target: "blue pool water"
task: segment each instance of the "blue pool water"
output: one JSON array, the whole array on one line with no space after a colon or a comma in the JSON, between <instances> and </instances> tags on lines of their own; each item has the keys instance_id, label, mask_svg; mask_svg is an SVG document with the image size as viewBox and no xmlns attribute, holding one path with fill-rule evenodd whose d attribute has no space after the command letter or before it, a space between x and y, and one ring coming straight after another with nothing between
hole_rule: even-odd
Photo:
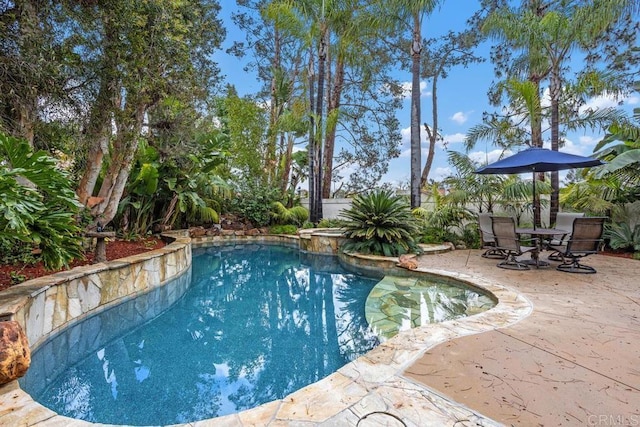
<instances>
[{"instance_id":1,"label":"blue pool water","mask_svg":"<svg viewBox=\"0 0 640 427\"><path fill-rule=\"evenodd\" d=\"M365 321L365 299L377 281L347 273L332 263L333 258L321 259L311 267L301 263L298 249L276 246L243 245L212 247L194 251L191 273L156 291L113 308L73 326L44 344L33 355L32 367L20 384L37 401L62 415L102 423L145 425L184 423L241 411L285 396L328 375L375 346L379 342Z\"/></svg>"}]
</instances>

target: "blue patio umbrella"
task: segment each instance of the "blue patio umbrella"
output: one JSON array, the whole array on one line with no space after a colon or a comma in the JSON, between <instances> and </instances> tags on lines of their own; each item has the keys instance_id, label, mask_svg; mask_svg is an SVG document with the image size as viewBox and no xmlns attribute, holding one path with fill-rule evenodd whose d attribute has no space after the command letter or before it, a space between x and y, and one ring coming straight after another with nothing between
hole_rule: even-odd
<instances>
[{"instance_id":1,"label":"blue patio umbrella","mask_svg":"<svg viewBox=\"0 0 640 427\"><path fill-rule=\"evenodd\" d=\"M597 166L604 164L601 160L542 148L533 147L521 151L513 155L477 169L474 173L481 174L516 174L529 172L533 172L533 195L534 205L536 202L535 177L535 173L542 172L556 171ZM536 210L534 206L534 229L536 222Z\"/></svg>"}]
</instances>

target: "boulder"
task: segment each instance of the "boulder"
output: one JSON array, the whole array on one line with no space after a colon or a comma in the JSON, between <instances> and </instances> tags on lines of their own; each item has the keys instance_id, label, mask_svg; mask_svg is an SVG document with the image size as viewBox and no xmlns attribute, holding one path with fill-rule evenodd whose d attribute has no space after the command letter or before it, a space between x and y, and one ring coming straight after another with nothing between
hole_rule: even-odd
<instances>
[{"instance_id":1,"label":"boulder","mask_svg":"<svg viewBox=\"0 0 640 427\"><path fill-rule=\"evenodd\" d=\"M199 237L204 236L206 232L204 228L205 227L199 226L197 227L193 227L189 229L189 233L190 237Z\"/></svg>"},{"instance_id":2,"label":"boulder","mask_svg":"<svg viewBox=\"0 0 640 427\"><path fill-rule=\"evenodd\" d=\"M415 259L415 255L412 255L404 254L399 257L399 262L398 260L397 266L410 270L414 270L418 268L418 264L416 260Z\"/></svg>"},{"instance_id":3,"label":"boulder","mask_svg":"<svg viewBox=\"0 0 640 427\"><path fill-rule=\"evenodd\" d=\"M260 234L261 234L259 229L253 228L248 230L244 233L248 236L256 236Z\"/></svg>"},{"instance_id":4,"label":"boulder","mask_svg":"<svg viewBox=\"0 0 640 427\"><path fill-rule=\"evenodd\" d=\"M15 321L0 321L0 385L5 384L21 377L26 373L30 365L31 359L30 350L27 338L19 323Z\"/></svg>"}]
</instances>

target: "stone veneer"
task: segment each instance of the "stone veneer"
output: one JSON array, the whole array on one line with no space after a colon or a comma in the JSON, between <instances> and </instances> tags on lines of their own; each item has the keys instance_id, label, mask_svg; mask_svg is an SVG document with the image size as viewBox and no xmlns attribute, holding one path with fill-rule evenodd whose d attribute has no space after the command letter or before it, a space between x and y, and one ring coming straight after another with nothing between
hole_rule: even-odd
<instances>
[{"instance_id":1,"label":"stone veneer","mask_svg":"<svg viewBox=\"0 0 640 427\"><path fill-rule=\"evenodd\" d=\"M424 270L425 273L441 275L471 283L491 293L499 301L496 307L478 315L404 331L329 376L286 397L243 412L183 425L198 427L218 426L347 425L472 425L493 426L497 423L404 377L404 371L430 348L450 339L491 330L512 324L529 315L532 307L528 300L511 289L480 278L446 271ZM190 239L174 233L175 241L164 248L124 259L83 267L26 282L0 293L0 319L14 319L20 322L27 333L32 349L42 344L50 335L94 313L160 286L190 270L192 246L203 246L216 242L244 242L298 244L298 236L207 236ZM0 426L61 426L82 427L94 424L61 416L37 403L21 389L17 380L0 387ZM365 257L349 263L371 267L374 260ZM355 258L343 254L340 259Z\"/></svg>"}]
</instances>

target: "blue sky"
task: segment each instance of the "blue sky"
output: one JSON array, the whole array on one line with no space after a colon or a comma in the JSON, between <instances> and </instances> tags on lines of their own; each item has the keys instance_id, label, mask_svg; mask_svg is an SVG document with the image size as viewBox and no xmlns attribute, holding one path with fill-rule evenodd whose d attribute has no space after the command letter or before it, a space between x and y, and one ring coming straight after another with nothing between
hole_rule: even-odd
<instances>
[{"instance_id":1,"label":"blue sky","mask_svg":"<svg viewBox=\"0 0 640 427\"><path fill-rule=\"evenodd\" d=\"M439 126L447 146L438 145L429 178L439 180L453 172L447 161L447 150L464 152L463 143L466 132L473 126L481 123L483 111L493 111L488 102L487 91L493 79L493 66L489 60L489 53L491 42L485 42L475 53L488 59L483 63L473 64L468 68L460 67L452 69L447 78L439 81L438 91ZM423 26L423 37L428 38L437 37L446 33L450 30L461 30L465 27L466 21L478 7L478 0L446 0L440 9L427 18ZM387 182L408 184L410 175L409 137L410 123L410 102L407 98L401 111L397 114L402 132L401 156L391 161L389 171L383 179ZM260 86L253 75L248 74L242 70L242 62L219 53L216 58L228 82L235 85L240 94L256 93ZM566 145L560 150L575 154L590 155L595 145L602 137L602 133L583 132L567 135ZM243 35L232 24L229 17L235 8L235 1L222 0L222 16L227 26L227 39L224 44L225 48L231 45L234 40L243 40ZM489 142L477 145L469 155L480 162L486 159L490 162L497 160L500 152ZM422 85L421 123L431 122L431 94L429 90L430 85L425 80ZM591 101L589 107L603 107L614 106L618 103L614 100L603 97ZM626 107L629 111L640 103L639 97L635 94L625 100ZM411 77L409 72L399 70L396 77L400 80L409 84ZM422 131L423 150L422 159L423 165L426 158L426 134Z\"/></svg>"}]
</instances>

